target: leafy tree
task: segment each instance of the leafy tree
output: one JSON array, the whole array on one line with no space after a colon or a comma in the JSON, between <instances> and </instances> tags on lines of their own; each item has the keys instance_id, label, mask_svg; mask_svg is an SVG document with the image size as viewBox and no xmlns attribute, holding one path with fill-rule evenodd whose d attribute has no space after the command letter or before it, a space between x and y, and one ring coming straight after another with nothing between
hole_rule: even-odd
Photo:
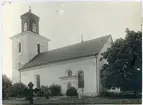
<instances>
[{"instance_id":1,"label":"leafy tree","mask_svg":"<svg viewBox=\"0 0 143 105\"><path fill-rule=\"evenodd\" d=\"M124 39L120 38L115 41L111 46L111 48L108 48L106 52L102 54L104 60L106 58L108 63L103 65L101 71L101 82L105 88L109 88L113 86L118 87L119 87L124 90L132 90L134 91L134 95L136 98L137 91L141 91L142 81L142 34L140 31L136 32L135 31L131 31L128 29L127 28L126 33L127 33L125 38Z\"/></svg>"},{"instance_id":2,"label":"leafy tree","mask_svg":"<svg viewBox=\"0 0 143 105\"><path fill-rule=\"evenodd\" d=\"M3 76L2 74L2 97L3 99L7 99L8 98L10 94L9 95L10 91L11 86L12 88L12 83L8 77L4 74Z\"/></svg>"}]
</instances>

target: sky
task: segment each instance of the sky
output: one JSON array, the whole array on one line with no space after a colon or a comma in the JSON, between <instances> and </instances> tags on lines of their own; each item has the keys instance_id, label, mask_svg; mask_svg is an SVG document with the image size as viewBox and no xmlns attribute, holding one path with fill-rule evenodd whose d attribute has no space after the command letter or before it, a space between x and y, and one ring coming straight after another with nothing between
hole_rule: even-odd
<instances>
[{"instance_id":1,"label":"sky","mask_svg":"<svg viewBox=\"0 0 143 105\"><path fill-rule=\"evenodd\" d=\"M20 2L13 2L10 4L6 4L2 6L2 24L0 24L2 28L2 72L8 76L10 79L12 76L12 41L8 38L15 35L19 33L21 33L21 21L20 16L25 13L29 11L29 6L31 6L32 13L33 13L40 17L39 26L39 34L50 39L49 46L49 50L58 48L81 42L81 34L83 34L83 41L84 41L111 34L114 41L118 38L124 38L126 33L125 32L126 28L137 31L141 30L141 2L26 2L28 3Z\"/></svg>"}]
</instances>

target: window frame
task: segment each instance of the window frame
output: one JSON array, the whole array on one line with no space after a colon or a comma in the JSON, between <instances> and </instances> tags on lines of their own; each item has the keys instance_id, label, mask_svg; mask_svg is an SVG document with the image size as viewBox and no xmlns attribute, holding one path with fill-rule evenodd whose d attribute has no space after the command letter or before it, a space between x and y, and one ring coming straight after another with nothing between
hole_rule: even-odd
<instances>
[{"instance_id":1,"label":"window frame","mask_svg":"<svg viewBox=\"0 0 143 105\"><path fill-rule=\"evenodd\" d=\"M37 31L37 28L35 22L33 22L32 25L32 31L35 32Z\"/></svg>"},{"instance_id":2,"label":"window frame","mask_svg":"<svg viewBox=\"0 0 143 105\"><path fill-rule=\"evenodd\" d=\"M22 43L20 42L18 42L18 53L21 54L22 52Z\"/></svg>"},{"instance_id":3,"label":"window frame","mask_svg":"<svg viewBox=\"0 0 143 105\"><path fill-rule=\"evenodd\" d=\"M41 52L41 47L40 43L37 43L37 53L40 54Z\"/></svg>"},{"instance_id":4,"label":"window frame","mask_svg":"<svg viewBox=\"0 0 143 105\"><path fill-rule=\"evenodd\" d=\"M77 76L78 78L78 88L84 88L84 72L83 71L79 71ZM82 76L79 75L83 74L82 75ZM79 76L80 76L80 77L79 78ZM81 79L81 80L80 81L80 79Z\"/></svg>"},{"instance_id":5,"label":"window frame","mask_svg":"<svg viewBox=\"0 0 143 105\"><path fill-rule=\"evenodd\" d=\"M35 76L35 86L36 88L40 88L41 86L40 76L41 75L37 74L33 76Z\"/></svg>"},{"instance_id":6,"label":"window frame","mask_svg":"<svg viewBox=\"0 0 143 105\"><path fill-rule=\"evenodd\" d=\"M28 29L28 24L29 23L25 22L23 28L24 31L27 31Z\"/></svg>"}]
</instances>

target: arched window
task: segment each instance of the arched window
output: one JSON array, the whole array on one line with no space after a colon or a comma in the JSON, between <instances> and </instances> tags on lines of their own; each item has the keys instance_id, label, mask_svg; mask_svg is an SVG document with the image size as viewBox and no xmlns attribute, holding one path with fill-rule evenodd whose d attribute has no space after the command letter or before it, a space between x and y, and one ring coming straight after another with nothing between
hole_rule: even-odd
<instances>
[{"instance_id":1,"label":"arched window","mask_svg":"<svg viewBox=\"0 0 143 105\"><path fill-rule=\"evenodd\" d=\"M37 52L39 55L40 51L40 44L38 42L37 47Z\"/></svg>"},{"instance_id":2,"label":"arched window","mask_svg":"<svg viewBox=\"0 0 143 105\"><path fill-rule=\"evenodd\" d=\"M84 72L82 71L81 70L78 74L78 88L84 88Z\"/></svg>"},{"instance_id":3,"label":"arched window","mask_svg":"<svg viewBox=\"0 0 143 105\"><path fill-rule=\"evenodd\" d=\"M36 88L40 88L40 75L35 75L35 86Z\"/></svg>"},{"instance_id":4,"label":"arched window","mask_svg":"<svg viewBox=\"0 0 143 105\"><path fill-rule=\"evenodd\" d=\"M36 32L36 24L34 22L32 25L32 31L35 32Z\"/></svg>"},{"instance_id":5,"label":"arched window","mask_svg":"<svg viewBox=\"0 0 143 105\"><path fill-rule=\"evenodd\" d=\"M24 31L28 30L27 29L27 23L24 23Z\"/></svg>"},{"instance_id":6,"label":"arched window","mask_svg":"<svg viewBox=\"0 0 143 105\"><path fill-rule=\"evenodd\" d=\"M19 43L18 45L19 49L18 47L18 52L21 53L21 43Z\"/></svg>"}]
</instances>

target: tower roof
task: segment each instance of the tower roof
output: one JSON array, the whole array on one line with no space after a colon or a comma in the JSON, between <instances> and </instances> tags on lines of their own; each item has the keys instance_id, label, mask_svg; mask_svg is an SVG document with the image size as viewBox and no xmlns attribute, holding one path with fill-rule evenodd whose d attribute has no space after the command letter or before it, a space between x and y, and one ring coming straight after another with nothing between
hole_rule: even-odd
<instances>
[{"instance_id":1,"label":"tower roof","mask_svg":"<svg viewBox=\"0 0 143 105\"><path fill-rule=\"evenodd\" d=\"M33 13L32 14L31 9L28 9L30 10L22 15L21 14L21 18L26 16L30 16L31 18L31 16L35 17L39 19L41 17L39 17Z\"/></svg>"}]
</instances>

